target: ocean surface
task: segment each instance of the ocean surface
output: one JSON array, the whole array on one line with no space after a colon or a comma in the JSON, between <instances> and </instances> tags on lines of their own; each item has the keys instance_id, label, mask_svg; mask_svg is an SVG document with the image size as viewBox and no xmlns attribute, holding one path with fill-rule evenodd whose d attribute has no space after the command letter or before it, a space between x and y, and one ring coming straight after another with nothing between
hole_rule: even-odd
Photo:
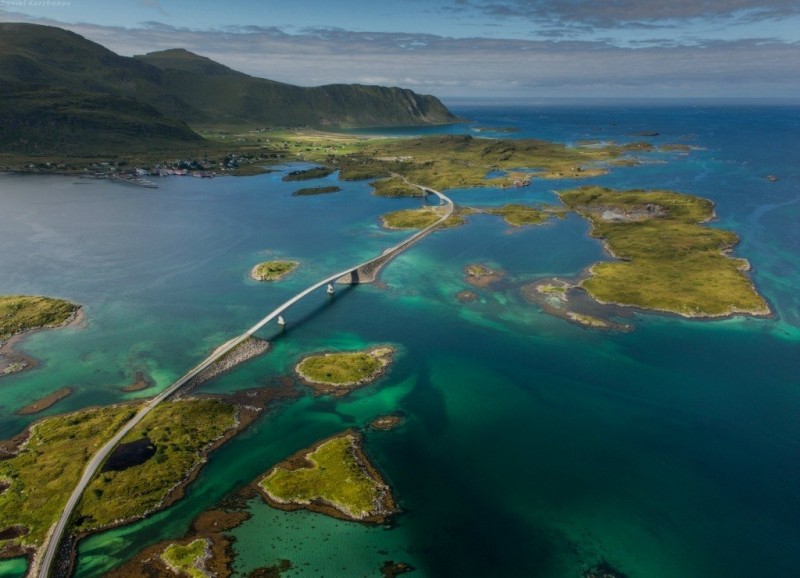
<instances>
[{"instance_id":1,"label":"ocean surface","mask_svg":"<svg viewBox=\"0 0 800 578\"><path fill-rule=\"evenodd\" d=\"M384 559L411 563L419 576L569 578L604 560L631 578L784 578L800 572L800 107L751 104L605 102L519 107L462 107L454 110L469 123L422 130L371 131L379 134L466 133L476 136L533 137L572 143L585 140L690 144L696 151L647 154L648 163L583 181L535 181L527 188L454 190L449 193L456 203L485 206L516 202L556 202L553 190L591 183L616 188L664 188L713 199L718 219L709 225L736 231L743 239L733 254L751 260L753 281L775 311L774 318L691 321L657 314L634 314L630 333L598 332L550 316L522 298L518 286L549 276L572 277L607 256L584 220L574 215L537 227L513 229L492 215L471 216L467 226L436 232L387 265L377 283L308 298L286 314L287 330L265 327L260 336L275 340L272 352L201 388L217 393L274 385L306 353L390 343L398 347L398 358L385 379L340 399L304 395L282 404L214 453L182 501L146 520L90 537L80 544L76 576L98 577L154 542L183 537L193 519L300 448L349 427L363 427L378 415L400 410L408 417L399 430L365 433L365 450L391 485L403 511L390 527L367 527L308 512L279 512L255 498L249 505L252 517L235 530L236 577L286 558L294 564L285 577L377 576ZM373 198L367 183L340 183L340 194L291 197L298 184L281 182L281 175L302 165L289 163L266 175L243 178L163 178L155 190L86 179L0 174L0 294L41 294L63 297L85 305L86 321L82 327L32 334L20 348L42 362L35 370L0 379L0 438L13 436L37 418L16 416L16 409L65 385L76 391L43 415L154 395L223 342L238 334L293 294L329 274L377 254L408 234L380 229L379 214L420 204L420 200ZM455 294L468 288L462 269L472 262L505 269L505 283L471 303L459 303ZM296 259L302 266L283 282L262 285L247 278L254 263L273 258ZM121 391L139 370L151 375L156 385L134 394ZM22 576L25 560L0 561L0 576Z\"/></svg>"}]
</instances>

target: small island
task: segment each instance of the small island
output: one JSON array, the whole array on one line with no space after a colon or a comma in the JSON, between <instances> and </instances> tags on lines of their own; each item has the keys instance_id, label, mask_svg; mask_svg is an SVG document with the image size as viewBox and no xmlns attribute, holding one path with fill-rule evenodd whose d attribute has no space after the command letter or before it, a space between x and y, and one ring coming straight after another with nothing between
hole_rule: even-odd
<instances>
[{"instance_id":1,"label":"small island","mask_svg":"<svg viewBox=\"0 0 800 578\"><path fill-rule=\"evenodd\" d=\"M393 413L386 415L380 416L372 420L368 426L372 429L382 431L389 431L397 428L405 422L405 415L401 413Z\"/></svg>"},{"instance_id":2,"label":"small island","mask_svg":"<svg viewBox=\"0 0 800 578\"><path fill-rule=\"evenodd\" d=\"M299 189L292 193L292 196L310 196L328 194L339 192L342 190L340 186L322 186L320 187L315 187L303 188Z\"/></svg>"},{"instance_id":3,"label":"small island","mask_svg":"<svg viewBox=\"0 0 800 578\"><path fill-rule=\"evenodd\" d=\"M475 263L467 265L464 269L465 277L466 282L476 287L485 288L501 280L504 276L504 272L500 270L496 270L482 264Z\"/></svg>"},{"instance_id":4,"label":"small island","mask_svg":"<svg viewBox=\"0 0 800 578\"><path fill-rule=\"evenodd\" d=\"M210 578L211 575L206 568L206 562L210 555L210 548L211 544L209 540L204 538L198 538L185 545L174 543L169 545L163 552L160 557L166 566L175 574L188 576L191 578Z\"/></svg>"},{"instance_id":5,"label":"small island","mask_svg":"<svg viewBox=\"0 0 800 578\"><path fill-rule=\"evenodd\" d=\"M303 382L310 386L316 394L330 394L337 397L342 396L357 388L373 382L383 375L386 369L393 360L395 351L393 347L387 346L381 346L361 351L343 352L334 353L332 352L306 357L296 365L295 370Z\"/></svg>"},{"instance_id":6,"label":"small island","mask_svg":"<svg viewBox=\"0 0 800 578\"><path fill-rule=\"evenodd\" d=\"M746 259L732 258L728 254L739 240L735 233L703 225L714 217L713 203L706 199L669 191L616 191L596 186L588 186L559 193L562 202L592 223L591 235L600 238L616 261L597 263L590 268L590 276L579 284L597 302L677 314L686 318L723 317L739 314L758 316L771 315L766 299L759 295L748 275L749 263Z\"/></svg>"},{"instance_id":7,"label":"small island","mask_svg":"<svg viewBox=\"0 0 800 578\"><path fill-rule=\"evenodd\" d=\"M275 281L283 278L296 269L299 264L297 261L286 261L279 260L275 261L266 261L258 264L251 269L250 277L256 281Z\"/></svg>"},{"instance_id":8,"label":"small island","mask_svg":"<svg viewBox=\"0 0 800 578\"><path fill-rule=\"evenodd\" d=\"M341 519L366 523L381 524L398 511L391 490L368 459L362 448L360 435L353 430L348 430L343 433L333 436L297 453L274 467L258 482L257 487L270 505L285 510L307 509Z\"/></svg>"}]
</instances>

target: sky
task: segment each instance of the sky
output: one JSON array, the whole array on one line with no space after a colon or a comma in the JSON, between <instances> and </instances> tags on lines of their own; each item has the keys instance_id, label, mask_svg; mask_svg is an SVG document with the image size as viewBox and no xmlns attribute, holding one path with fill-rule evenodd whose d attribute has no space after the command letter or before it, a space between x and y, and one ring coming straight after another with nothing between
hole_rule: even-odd
<instances>
[{"instance_id":1,"label":"sky","mask_svg":"<svg viewBox=\"0 0 800 578\"><path fill-rule=\"evenodd\" d=\"M445 98L533 99L546 97L719 98L776 98L800 100L800 0L259 0L0 0L0 21L24 21L64 27L127 56L180 46L252 75L305 86L344 82L400 86Z\"/></svg>"}]
</instances>

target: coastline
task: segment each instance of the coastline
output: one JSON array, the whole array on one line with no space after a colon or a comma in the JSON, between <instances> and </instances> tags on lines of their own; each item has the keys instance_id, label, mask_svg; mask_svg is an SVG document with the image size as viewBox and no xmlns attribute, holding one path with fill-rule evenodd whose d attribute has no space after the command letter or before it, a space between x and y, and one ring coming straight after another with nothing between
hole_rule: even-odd
<instances>
[{"instance_id":1,"label":"coastline","mask_svg":"<svg viewBox=\"0 0 800 578\"><path fill-rule=\"evenodd\" d=\"M76 309L69 318L61 324L32 328L16 333L4 341L0 341L0 379L5 376L20 373L34 368L39 365L39 360L15 349L26 337L36 332L80 326L85 319L84 307L76 304Z\"/></svg>"}]
</instances>

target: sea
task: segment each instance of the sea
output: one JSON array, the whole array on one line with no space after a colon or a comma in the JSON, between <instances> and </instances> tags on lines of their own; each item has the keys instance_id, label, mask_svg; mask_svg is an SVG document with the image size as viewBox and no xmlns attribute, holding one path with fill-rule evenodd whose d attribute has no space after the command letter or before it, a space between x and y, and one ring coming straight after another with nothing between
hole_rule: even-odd
<instances>
[{"instance_id":1,"label":"sea","mask_svg":"<svg viewBox=\"0 0 800 578\"><path fill-rule=\"evenodd\" d=\"M345 428L363 429L365 451L392 488L402 511L386 526L366 526L305 511L280 512L255 497L246 504L252 517L232 531L235 577L290 559L287 577L374 577L386 560L411 564L419 577L576 578L603 561L630 578L786 578L800 573L800 105L737 101L544 101L511 105L464 103L451 107L465 122L445 127L366 131L389 136L449 133L479 137L538 138L574 144L587 140L690 145L690 151L644 153L641 166L613 168L607 175L581 180L535 180L523 189L473 188L448 191L455 203L483 207L511 203L558 203L555 191L591 183L617 189L666 189L713 199L717 218L707 225L734 231L742 238L732 255L750 260L752 280L775 314L769 318L735 317L711 322L637 311L624 320L635 328L631 332L597 331L549 315L523 297L520 287L547 277L574 278L595 262L612 259L576 214L535 227L512 228L493 215L472 215L465 226L437 231L388 264L377 283L311 296L285 313L286 329L269 324L258 335L274 342L273 350L198 390L216 395L259 387L275 387L302 356L389 343L397 348L396 363L380 381L340 398L316 397L299 385L300 397L281 403L212 454L182 500L147 519L89 537L79 543L76 576L98 578L154 543L182 538L195 517L258 478L279 460ZM335 174L301 186L340 185L341 193L297 197L282 175L309 165L287 161L261 176L206 179L175 177L159 178L157 190L88 178L0 174L0 294L45 294L83 304L86 321L77 327L30 334L18 348L41 362L34 370L0 378L0 439L16 435L38 418L88 407L146 398L162 390L220 344L243 331L289 297L318 280L390 248L409 233L381 229L380 214L421 205L421 200L372 197L368 182L338 182ZM300 261L299 269L279 283L254 283L247 273L259 261L284 258ZM464 268L475 262L505 271L498 286L479 290L465 283ZM66 385L75 392L38 416L17 416L17 409ZM369 430L370 420L399 411L406 421L393 431ZM26 561L0 561L0 576L24 576ZM140 392L123 392L139 371L151 377L154 385ZM455 297L466 289L479 294L471 303Z\"/></svg>"}]
</instances>

